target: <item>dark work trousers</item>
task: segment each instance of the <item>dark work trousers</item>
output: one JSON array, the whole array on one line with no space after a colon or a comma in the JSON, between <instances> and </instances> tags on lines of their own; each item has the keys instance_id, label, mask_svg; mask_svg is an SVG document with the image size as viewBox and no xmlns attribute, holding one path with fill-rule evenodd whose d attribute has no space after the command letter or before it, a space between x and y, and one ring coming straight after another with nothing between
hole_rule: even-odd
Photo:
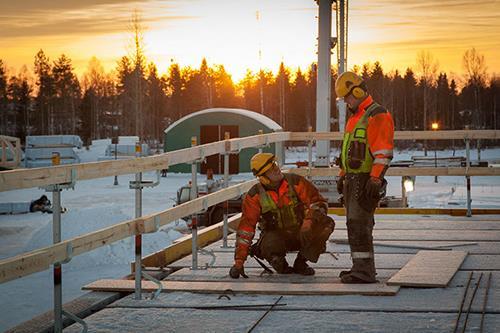
<instances>
[{"instance_id":1,"label":"dark work trousers","mask_svg":"<svg viewBox=\"0 0 500 333\"><path fill-rule=\"evenodd\" d=\"M366 281L371 282L375 281L376 269L375 271L374 255L373 238L372 234L374 225L374 212L378 202L371 202L366 199L365 187L370 175L368 174L346 174L343 192L345 202L348 237L353 265L349 274Z\"/></svg>"},{"instance_id":2,"label":"dark work trousers","mask_svg":"<svg viewBox=\"0 0 500 333\"><path fill-rule=\"evenodd\" d=\"M299 251L297 258L300 258L305 261L317 262L320 255L322 253L326 250L326 242L333 228L322 223L323 222L314 221L312 231L314 235L313 238L309 244L301 244L299 236L300 230L286 231L281 229L269 230L263 231L258 241L258 256L267 260L275 269L274 264L278 258L285 258L287 252L294 251ZM326 227L332 228L324 232ZM283 263L282 259L280 262Z\"/></svg>"}]
</instances>

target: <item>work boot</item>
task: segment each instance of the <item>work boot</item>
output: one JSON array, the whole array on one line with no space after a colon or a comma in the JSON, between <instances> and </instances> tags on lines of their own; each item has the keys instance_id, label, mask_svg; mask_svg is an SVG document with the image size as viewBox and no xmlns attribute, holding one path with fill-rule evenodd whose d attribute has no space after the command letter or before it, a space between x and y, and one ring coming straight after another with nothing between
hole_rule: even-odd
<instances>
[{"instance_id":1,"label":"work boot","mask_svg":"<svg viewBox=\"0 0 500 333\"><path fill-rule=\"evenodd\" d=\"M352 273L351 272L351 270L343 270L345 271L341 271L339 275L339 276L341 279L344 275Z\"/></svg>"},{"instance_id":2,"label":"work boot","mask_svg":"<svg viewBox=\"0 0 500 333\"><path fill-rule=\"evenodd\" d=\"M354 272L343 271L340 275L341 282L347 284L360 284L375 283L379 281L375 279L358 272Z\"/></svg>"},{"instance_id":3,"label":"work boot","mask_svg":"<svg viewBox=\"0 0 500 333\"><path fill-rule=\"evenodd\" d=\"M306 263L307 259L302 256L300 252L299 253L296 259L295 259L293 267L293 271L298 274L309 276L309 275L313 275L315 274L315 270Z\"/></svg>"},{"instance_id":4,"label":"work boot","mask_svg":"<svg viewBox=\"0 0 500 333\"><path fill-rule=\"evenodd\" d=\"M280 274L289 274L293 273L293 269L290 267L285 258L286 257L273 256L270 261L271 266L275 269L276 272Z\"/></svg>"},{"instance_id":5,"label":"work boot","mask_svg":"<svg viewBox=\"0 0 500 333\"><path fill-rule=\"evenodd\" d=\"M376 271L374 262L373 258L368 258L366 259L353 259L353 267L349 270L341 271L339 275L340 278L343 283L373 283L378 282L375 277L376 275Z\"/></svg>"}]
</instances>

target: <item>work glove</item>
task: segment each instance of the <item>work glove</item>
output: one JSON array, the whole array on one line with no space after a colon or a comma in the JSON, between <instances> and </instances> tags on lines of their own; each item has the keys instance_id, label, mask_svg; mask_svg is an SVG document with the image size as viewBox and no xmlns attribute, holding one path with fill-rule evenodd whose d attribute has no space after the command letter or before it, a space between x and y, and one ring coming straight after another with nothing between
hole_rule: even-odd
<instances>
[{"instance_id":1,"label":"work glove","mask_svg":"<svg viewBox=\"0 0 500 333\"><path fill-rule=\"evenodd\" d=\"M241 275L244 278L248 278L248 277L244 272L243 261L241 260L236 260L234 265L231 268L229 273L230 277L234 279L238 279Z\"/></svg>"},{"instance_id":2,"label":"work glove","mask_svg":"<svg viewBox=\"0 0 500 333\"><path fill-rule=\"evenodd\" d=\"M311 242L312 238L312 225L313 221L310 219L304 219L300 229L300 233L299 235L300 241L302 246L306 246Z\"/></svg>"},{"instance_id":3,"label":"work glove","mask_svg":"<svg viewBox=\"0 0 500 333\"><path fill-rule=\"evenodd\" d=\"M337 190L338 194L343 194L344 183L345 179L345 175L341 176L340 176L337 181Z\"/></svg>"},{"instance_id":4,"label":"work glove","mask_svg":"<svg viewBox=\"0 0 500 333\"><path fill-rule=\"evenodd\" d=\"M374 201L374 202L380 200L381 196L380 194L383 184L383 180L377 177L370 177L370 178L367 182L365 188L366 195L368 199Z\"/></svg>"}]
</instances>

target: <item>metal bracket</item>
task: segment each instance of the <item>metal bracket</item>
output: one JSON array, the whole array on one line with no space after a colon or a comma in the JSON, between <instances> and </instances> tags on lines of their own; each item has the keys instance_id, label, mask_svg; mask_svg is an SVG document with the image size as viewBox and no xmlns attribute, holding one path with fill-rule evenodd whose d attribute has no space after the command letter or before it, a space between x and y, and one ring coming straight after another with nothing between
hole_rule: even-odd
<instances>
[{"instance_id":1,"label":"metal bracket","mask_svg":"<svg viewBox=\"0 0 500 333\"><path fill-rule=\"evenodd\" d=\"M76 169L72 168L70 174L70 178L71 176L70 182L57 184L53 184L45 186L39 187L39 188L44 190L47 192L53 192L60 191L64 189L73 189L74 191L74 187L76 183L77 173Z\"/></svg>"},{"instance_id":2,"label":"metal bracket","mask_svg":"<svg viewBox=\"0 0 500 333\"><path fill-rule=\"evenodd\" d=\"M88 326L84 320L71 313L64 310L62 310L62 314L69 318L82 325L82 331L80 332L84 333L88 332Z\"/></svg>"},{"instance_id":3,"label":"metal bracket","mask_svg":"<svg viewBox=\"0 0 500 333\"><path fill-rule=\"evenodd\" d=\"M142 180L137 186L137 182L135 180L129 182L129 189L142 189L148 187L153 188L151 187L156 187L160 182L160 172L158 169L156 172L157 176L157 180L156 181L146 180Z\"/></svg>"},{"instance_id":4,"label":"metal bracket","mask_svg":"<svg viewBox=\"0 0 500 333\"><path fill-rule=\"evenodd\" d=\"M67 242L66 251L67 254L65 259L58 264L65 264L70 262L73 256L73 248L72 243L68 243Z\"/></svg>"},{"instance_id":5,"label":"metal bracket","mask_svg":"<svg viewBox=\"0 0 500 333\"><path fill-rule=\"evenodd\" d=\"M209 250L201 249L201 248L197 251L201 254L203 254L211 256L212 258L210 262L205 264L205 267L200 268L202 269L208 269L208 267L213 267L216 261L216 255L215 255L213 250Z\"/></svg>"},{"instance_id":6,"label":"metal bracket","mask_svg":"<svg viewBox=\"0 0 500 333\"><path fill-rule=\"evenodd\" d=\"M154 227L154 231L152 232L157 232L159 230L160 226L160 218L157 214L156 217L155 215L153 219Z\"/></svg>"},{"instance_id":7,"label":"metal bracket","mask_svg":"<svg viewBox=\"0 0 500 333\"><path fill-rule=\"evenodd\" d=\"M142 276L148 280L154 282L158 287L158 289L156 291L152 292L150 300L152 300L158 297L160 294L162 290L162 286L161 282L150 275L143 271L142 272Z\"/></svg>"},{"instance_id":8,"label":"metal bracket","mask_svg":"<svg viewBox=\"0 0 500 333\"><path fill-rule=\"evenodd\" d=\"M205 152L203 147L201 147L199 148L200 154L200 160L203 160L201 161L205 160Z\"/></svg>"},{"instance_id":9,"label":"metal bracket","mask_svg":"<svg viewBox=\"0 0 500 333\"><path fill-rule=\"evenodd\" d=\"M203 211L207 211L208 209L208 201L205 197L202 201L202 207Z\"/></svg>"}]
</instances>

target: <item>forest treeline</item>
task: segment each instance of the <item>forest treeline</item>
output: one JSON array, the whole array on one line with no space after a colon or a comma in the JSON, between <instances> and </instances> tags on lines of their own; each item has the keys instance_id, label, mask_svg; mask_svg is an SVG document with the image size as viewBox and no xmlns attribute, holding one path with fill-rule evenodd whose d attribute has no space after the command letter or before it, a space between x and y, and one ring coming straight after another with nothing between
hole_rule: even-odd
<instances>
[{"instance_id":1,"label":"forest treeline","mask_svg":"<svg viewBox=\"0 0 500 333\"><path fill-rule=\"evenodd\" d=\"M241 108L264 114L277 122L287 131L307 131L309 126L315 127L316 89L316 64L311 64L307 69L292 71L282 62L275 74L269 70L261 70L255 73L249 70L241 81L236 83L222 65L208 65L204 58L198 68L182 67L172 62L165 75L160 76L154 63L148 63L141 53L121 58L112 72L106 73L98 59L92 57L86 71L80 79L76 76L71 59L63 54L53 61L41 50L35 55L33 75L25 68L18 73L8 73L4 63L0 58L0 107L1 133L24 139L26 135L79 134L86 144L93 139L107 138L119 135L138 135L144 141L163 141L163 132L171 123L188 114L208 108ZM417 68L404 71L385 72L379 62L353 67L365 80L374 99L389 109L394 118L396 130L430 130L432 122L438 122L441 129L463 129L466 125L474 129L496 129L500 126L498 114L500 78L488 76L483 57L472 48L463 55L464 75L457 78L439 71L430 54L423 52L417 58ZM338 130L336 105L332 102L332 130ZM332 88L337 74L332 68ZM332 101L337 97L332 90Z\"/></svg>"}]
</instances>

